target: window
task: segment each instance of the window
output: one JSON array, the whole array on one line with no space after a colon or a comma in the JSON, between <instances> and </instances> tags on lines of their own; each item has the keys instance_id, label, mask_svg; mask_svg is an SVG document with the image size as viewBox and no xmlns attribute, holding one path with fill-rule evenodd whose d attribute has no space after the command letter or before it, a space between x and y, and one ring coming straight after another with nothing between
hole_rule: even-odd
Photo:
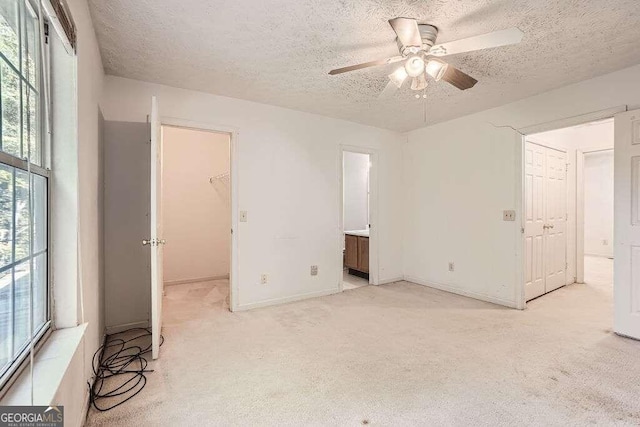
<instances>
[{"instance_id":1,"label":"window","mask_svg":"<svg viewBox=\"0 0 640 427\"><path fill-rule=\"evenodd\" d=\"M26 356L31 342L37 340L48 327L50 316L48 290L48 177L43 130L41 91L43 76L41 64L39 21L36 13L29 0L1 0L0 5L0 387L4 384Z\"/></svg>"}]
</instances>

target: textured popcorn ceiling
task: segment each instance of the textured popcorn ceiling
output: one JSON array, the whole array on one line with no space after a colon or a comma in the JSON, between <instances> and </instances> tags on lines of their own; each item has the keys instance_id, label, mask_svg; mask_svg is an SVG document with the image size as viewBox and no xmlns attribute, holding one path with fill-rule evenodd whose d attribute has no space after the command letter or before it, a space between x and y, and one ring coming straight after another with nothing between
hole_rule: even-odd
<instances>
[{"instance_id":1,"label":"textured popcorn ceiling","mask_svg":"<svg viewBox=\"0 0 640 427\"><path fill-rule=\"evenodd\" d=\"M524 31L524 41L518 45L448 57L450 62L480 81L473 89L462 92L443 82L429 86L427 104L427 123L431 124L496 106L551 89L640 63L640 2L636 0L461 0L402 1L380 0L89 0L106 71L110 74L296 109L400 131L411 130L425 125L423 101L414 99L410 89L404 88L390 99L378 99L395 64L334 76L327 75L330 69L398 54L388 19L399 16L412 17L440 28L439 43L515 26Z\"/></svg>"}]
</instances>

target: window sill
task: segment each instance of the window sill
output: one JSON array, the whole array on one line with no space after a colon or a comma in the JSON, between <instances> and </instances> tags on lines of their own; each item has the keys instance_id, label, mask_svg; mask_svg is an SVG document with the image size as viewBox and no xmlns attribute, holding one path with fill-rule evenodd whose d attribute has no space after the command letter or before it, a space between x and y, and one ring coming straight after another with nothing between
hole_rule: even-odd
<instances>
[{"instance_id":1,"label":"window sill","mask_svg":"<svg viewBox=\"0 0 640 427\"><path fill-rule=\"evenodd\" d=\"M75 353L79 347L86 330L87 323L75 327L55 330L36 354L34 358L34 405L49 405L53 400ZM30 370L27 366L0 401L0 405L6 406L25 405L31 405L31 393Z\"/></svg>"}]
</instances>

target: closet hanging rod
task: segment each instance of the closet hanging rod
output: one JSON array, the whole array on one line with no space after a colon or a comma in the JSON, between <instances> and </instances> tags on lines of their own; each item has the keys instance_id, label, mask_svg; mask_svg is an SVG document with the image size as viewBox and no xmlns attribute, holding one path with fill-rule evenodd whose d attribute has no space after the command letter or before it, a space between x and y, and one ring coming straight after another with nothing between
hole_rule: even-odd
<instances>
[{"instance_id":1,"label":"closet hanging rod","mask_svg":"<svg viewBox=\"0 0 640 427\"><path fill-rule=\"evenodd\" d=\"M228 173L230 172L226 172L209 178L209 182L213 184L214 180L221 180L228 179L230 174Z\"/></svg>"}]
</instances>

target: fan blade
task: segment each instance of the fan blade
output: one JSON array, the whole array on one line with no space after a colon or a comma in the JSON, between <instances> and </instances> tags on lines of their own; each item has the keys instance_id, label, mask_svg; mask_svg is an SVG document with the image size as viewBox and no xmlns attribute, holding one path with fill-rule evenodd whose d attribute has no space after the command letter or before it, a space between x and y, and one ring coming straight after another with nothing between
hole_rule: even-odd
<instances>
[{"instance_id":1,"label":"fan blade","mask_svg":"<svg viewBox=\"0 0 640 427\"><path fill-rule=\"evenodd\" d=\"M491 48L520 43L523 37L523 32L517 28L511 28L490 33L441 44L435 45L429 51L429 55L439 56L452 55L467 52Z\"/></svg>"},{"instance_id":2,"label":"fan blade","mask_svg":"<svg viewBox=\"0 0 640 427\"><path fill-rule=\"evenodd\" d=\"M465 90L470 88L474 86L477 82L477 80L463 72L448 64L446 70L442 76L442 80L443 80L451 84L461 90Z\"/></svg>"},{"instance_id":3,"label":"fan blade","mask_svg":"<svg viewBox=\"0 0 640 427\"><path fill-rule=\"evenodd\" d=\"M328 73L331 75L334 75L348 72L361 69L377 66L389 64L394 63L405 59L401 56L397 56L390 58L377 60L359 64L332 70Z\"/></svg>"},{"instance_id":4,"label":"fan blade","mask_svg":"<svg viewBox=\"0 0 640 427\"><path fill-rule=\"evenodd\" d=\"M415 19L398 17L388 21L395 32L398 39L404 47L412 46L421 47L422 45L422 40L418 25Z\"/></svg>"}]
</instances>

